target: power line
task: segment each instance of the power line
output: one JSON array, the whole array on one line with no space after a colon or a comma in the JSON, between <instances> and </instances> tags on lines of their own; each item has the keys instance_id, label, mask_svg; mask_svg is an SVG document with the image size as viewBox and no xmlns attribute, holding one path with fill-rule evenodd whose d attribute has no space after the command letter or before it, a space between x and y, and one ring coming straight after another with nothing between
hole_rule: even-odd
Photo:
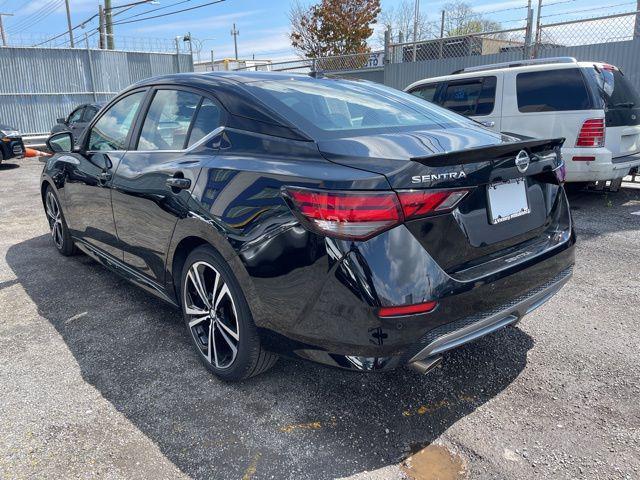
<instances>
[{"instance_id":1,"label":"power line","mask_svg":"<svg viewBox=\"0 0 640 480\"><path fill-rule=\"evenodd\" d=\"M55 10L63 4L64 0L51 0L38 9L20 20L9 28L8 31L15 32L23 29L24 27L38 23L50 15L55 12Z\"/></svg>"},{"instance_id":2,"label":"power line","mask_svg":"<svg viewBox=\"0 0 640 480\"><path fill-rule=\"evenodd\" d=\"M634 6L637 2L626 2L624 3L606 5L602 5L598 7L594 7L580 10L568 11L557 13L545 15L544 14L541 18L555 17L565 15L569 15L586 12L599 10L607 8L611 8L633 4Z\"/></svg>"},{"instance_id":3,"label":"power line","mask_svg":"<svg viewBox=\"0 0 640 480\"><path fill-rule=\"evenodd\" d=\"M133 15L121 19L122 21L138 17L161 10L173 7L182 4L193 1L194 0L183 0L173 4L167 5L149 10ZM113 16L123 13L129 9L125 9L127 10L117 12Z\"/></svg>"},{"instance_id":4,"label":"power line","mask_svg":"<svg viewBox=\"0 0 640 480\"><path fill-rule=\"evenodd\" d=\"M197 9L216 4L224 2L226 0L217 0L211 2L200 5L162 14L146 17L135 20L122 21L118 22L114 22L113 25L117 25L133 23L159 18L176 14Z\"/></svg>"}]
</instances>

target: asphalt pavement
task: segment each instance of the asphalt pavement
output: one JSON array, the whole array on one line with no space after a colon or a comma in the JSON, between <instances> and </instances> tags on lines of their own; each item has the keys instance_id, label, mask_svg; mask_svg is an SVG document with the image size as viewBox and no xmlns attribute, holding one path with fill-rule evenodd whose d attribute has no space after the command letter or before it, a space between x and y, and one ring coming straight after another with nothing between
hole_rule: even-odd
<instances>
[{"instance_id":1,"label":"asphalt pavement","mask_svg":"<svg viewBox=\"0 0 640 480\"><path fill-rule=\"evenodd\" d=\"M640 318L637 301L640 290L640 189L624 188L617 194L585 192L570 196L578 236L577 261L573 279L557 296L522 322L446 355L441 366L424 377L405 369L382 374L356 374L283 358L269 372L242 384L224 384L205 371L190 344L179 313L83 256L64 258L53 247L40 200L39 181L42 164L33 158L0 164L0 478L104 478L323 479L353 477L358 479L431 478L525 479L640 478Z\"/></svg>"}]
</instances>

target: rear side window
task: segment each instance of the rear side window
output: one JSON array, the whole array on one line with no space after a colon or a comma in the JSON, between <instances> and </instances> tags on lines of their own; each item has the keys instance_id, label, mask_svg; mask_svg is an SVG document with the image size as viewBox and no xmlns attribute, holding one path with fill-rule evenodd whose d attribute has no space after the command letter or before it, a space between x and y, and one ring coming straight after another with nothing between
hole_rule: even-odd
<instances>
[{"instance_id":1,"label":"rear side window","mask_svg":"<svg viewBox=\"0 0 640 480\"><path fill-rule=\"evenodd\" d=\"M569 69L562 69L519 73L516 78L517 99L519 111L525 113L534 112L584 110L593 108L591 99L583 77L578 67Z\"/></svg>"},{"instance_id":2,"label":"rear side window","mask_svg":"<svg viewBox=\"0 0 640 480\"><path fill-rule=\"evenodd\" d=\"M435 94L439 85L437 82L433 84L421 85L410 91L410 93L415 96L431 102L433 102Z\"/></svg>"},{"instance_id":3,"label":"rear side window","mask_svg":"<svg viewBox=\"0 0 640 480\"><path fill-rule=\"evenodd\" d=\"M182 150L185 146L190 125L202 97L190 92L178 90L158 90L155 95L146 115L138 144L137 150Z\"/></svg>"},{"instance_id":4,"label":"rear side window","mask_svg":"<svg viewBox=\"0 0 640 480\"><path fill-rule=\"evenodd\" d=\"M221 125L221 108L210 99L204 98L199 108L192 125L188 143L187 147L189 147L196 143Z\"/></svg>"},{"instance_id":5,"label":"rear side window","mask_svg":"<svg viewBox=\"0 0 640 480\"><path fill-rule=\"evenodd\" d=\"M441 105L446 108L463 115L470 116L489 115L493 110L495 102L496 80L495 76L451 82L447 86L443 94Z\"/></svg>"}]
</instances>

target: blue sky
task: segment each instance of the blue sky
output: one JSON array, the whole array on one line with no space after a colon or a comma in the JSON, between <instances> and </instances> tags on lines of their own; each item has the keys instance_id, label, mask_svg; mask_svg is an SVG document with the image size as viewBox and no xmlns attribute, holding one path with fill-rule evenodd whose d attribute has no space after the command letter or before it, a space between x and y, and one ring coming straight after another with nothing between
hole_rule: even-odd
<instances>
[{"instance_id":1,"label":"blue sky","mask_svg":"<svg viewBox=\"0 0 640 480\"><path fill-rule=\"evenodd\" d=\"M233 42L229 31L234 21L240 33L238 40L239 56L249 58L255 54L256 58L280 59L295 56L287 37L289 26L288 16L291 0L226 0L221 3L179 14L141 22L119 25L115 27L116 37L139 37L159 39L167 43L176 36L190 31L193 37L202 41L202 59L209 58L211 48L217 58L233 56ZM15 15L4 19L5 27L10 38L20 39L22 43L34 42L62 32L66 29L66 19L63 0L0 0L0 12L11 12ZM548 19L553 21L634 10L635 1L611 0L603 2L598 0L544 0L547 4L558 3L545 8L545 14L561 14ZM513 28L523 25L519 20L525 17L526 0L482 0L469 2L478 12L486 12L487 17L503 23L504 28ZM153 9L168 6L157 14L206 3L211 0L155 0L159 4L137 6L115 18L121 19ZM72 12L72 24L76 25L97 12L98 0L70 0ZM438 20L442 6L450 0L421 0L421 10L427 13L430 20ZM382 0L383 9L396 6L401 0ZM93 20L85 30L77 30L77 35L84 36L84 31L93 32L97 23ZM136 0L112 0L114 6L131 3ZM578 9L584 12L569 17L561 13ZM180 1L181 5L170 7Z\"/></svg>"}]
</instances>

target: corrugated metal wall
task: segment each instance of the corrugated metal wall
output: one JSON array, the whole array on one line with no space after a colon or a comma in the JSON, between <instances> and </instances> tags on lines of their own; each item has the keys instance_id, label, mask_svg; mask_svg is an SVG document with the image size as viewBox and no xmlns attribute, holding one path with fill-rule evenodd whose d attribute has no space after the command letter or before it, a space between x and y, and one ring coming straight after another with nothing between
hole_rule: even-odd
<instances>
[{"instance_id":1,"label":"corrugated metal wall","mask_svg":"<svg viewBox=\"0 0 640 480\"><path fill-rule=\"evenodd\" d=\"M7 124L20 130L23 134L48 133L58 117L66 117L77 104L107 100L130 84L155 75L192 70L189 55L180 55L178 68L176 54L171 54L73 49L10 48L0 48L0 124Z\"/></svg>"},{"instance_id":2,"label":"corrugated metal wall","mask_svg":"<svg viewBox=\"0 0 640 480\"><path fill-rule=\"evenodd\" d=\"M456 70L468 67L522 59L522 52L514 51L498 54L441 59L418 62L394 63L385 65L383 82L388 85L401 90L413 82L421 79L447 75ZM570 56L580 60L586 60L606 62L620 67L640 92L640 38L635 40L583 46L559 47L543 50L538 57L547 57ZM372 78L366 69L359 72L350 72L348 76L379 81L377 78Z\"/></svg>"}]
</instances>

